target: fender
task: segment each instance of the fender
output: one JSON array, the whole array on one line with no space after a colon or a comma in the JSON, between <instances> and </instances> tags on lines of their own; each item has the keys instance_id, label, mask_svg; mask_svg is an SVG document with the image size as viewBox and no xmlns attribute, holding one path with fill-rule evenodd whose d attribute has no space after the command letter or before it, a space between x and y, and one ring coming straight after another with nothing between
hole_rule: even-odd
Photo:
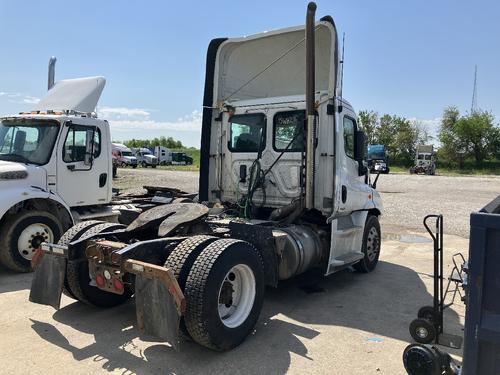
<instances>
[{"instance_id":1,"label":"fender","mask_svg":"<svg viewBox=\"0 0 500 375\"><path fill-rule=\"evenodd\" d=\"M63 207L71 220L72 224L74 224L74 218L69 207L67 205L59 196L40 187L30 186L32 187L10 187L2 190L2 199L0 205L0 221L5 216L10 209L29 200L37 199L49 201L47 203L56 203Z\"/></svg>"}]
</instances>

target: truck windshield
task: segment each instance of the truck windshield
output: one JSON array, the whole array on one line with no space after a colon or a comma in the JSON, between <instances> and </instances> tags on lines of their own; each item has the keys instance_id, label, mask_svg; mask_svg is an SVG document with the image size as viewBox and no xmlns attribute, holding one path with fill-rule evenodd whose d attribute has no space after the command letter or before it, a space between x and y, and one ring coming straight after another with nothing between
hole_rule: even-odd
<instances>
[{"instance_id":1,"label":"truck windshield","mask_svg":"<svg viewBox=\"0 0 500 375\"><path fill-rule=\"evenodd\" d=\"M368 158L374 160L384 160L386 156L385 157L385 152L371 152L370 154L369 152Z\"/></svg>"},{"instance_id":2,"label":"truck windshield","mask_svg":"<svg viewBox=\"0 0 500 375\"><path fill-rule=\"evenodd\" d=\"M122 156L133 156L132 152L128 151L123 151L121 152Z\"/></svg>"},{"instance_id":3,"label":"truck windshield","mask_svg":"<svg viewBox=\"0 0 500 375\"><path fill-rule=\"evenodd\" d=\"M53 120L41 120L27 119L25 120L2 120L0 123L0 160L20 162L41 165L48 163L59 131L59 123Z\"/></svg>"}]
</instances>

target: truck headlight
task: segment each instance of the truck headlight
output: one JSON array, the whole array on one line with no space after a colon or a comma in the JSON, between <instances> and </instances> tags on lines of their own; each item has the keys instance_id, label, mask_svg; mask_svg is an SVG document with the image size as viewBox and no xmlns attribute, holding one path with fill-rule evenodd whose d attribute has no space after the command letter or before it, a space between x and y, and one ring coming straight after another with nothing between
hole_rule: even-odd
<instances>
[{"instance_id":1,"label":"truck headlight","mask_svg":"<svg viewBox=\"0 0 500 375\"><path fill-rule=\"evenodd\" d=\"M0 180L12 180L23 179L27 178L28 174L26 171L7 171L5 172L1 172L0 175Z\"/></svg>"}]
</instances>

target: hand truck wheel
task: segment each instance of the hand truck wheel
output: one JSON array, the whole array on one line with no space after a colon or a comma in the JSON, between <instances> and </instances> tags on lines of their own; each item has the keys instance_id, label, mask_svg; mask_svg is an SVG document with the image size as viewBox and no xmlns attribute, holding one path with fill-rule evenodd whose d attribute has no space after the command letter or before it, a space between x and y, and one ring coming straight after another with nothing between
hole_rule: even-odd
<instances>
[{"instance_id":1,"label":"hand truck wheel","mask_svg":"<svg viewBox=\"0 0 500 375\"><path fill-rule=\"evenodd\" d=\"M435 326L427 320L422 318L419 318L412 321L409 327L410 334L415 341L419 343L426 344L432 343L435 339L437 334Z\"/></svg>"}]
</instances>

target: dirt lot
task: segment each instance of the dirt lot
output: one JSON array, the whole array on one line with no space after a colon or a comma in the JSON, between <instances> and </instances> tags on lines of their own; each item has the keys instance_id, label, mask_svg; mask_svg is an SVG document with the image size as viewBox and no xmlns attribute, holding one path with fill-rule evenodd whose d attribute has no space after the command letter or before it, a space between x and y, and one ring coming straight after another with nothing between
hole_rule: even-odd
<instances>
[{"instance_id":1,"label":"dirt lot","mask_svg":"<svg viewBox=\"0 0 500 375\"><path fill-rule=\"evenodd\" d=\"M269 374L298 373L373 374L404 374L400 355L409 341L408 326L420 306L431 303L431 244L423 238L417 243L402 242L399 236L406 233L422 233L421 220L425 213L444 212L447 232L461 235L446 235L445 242L446 250L467 249L468 213L479 208L500 193L500 178L436 177L390 175L381 177L379 189L382 193L386 210L381 225L386 237L383 243L381 261L373 273L366 275L345 271L327 278L309 274L282 284L278 289L268 289L263 310L254 334L235 350L227 353L216 353L185 341L180 352L175 352L167 344L156 342L152 337L140 337L136 328L133 302L108 310L90 308L63 296L62 310L55 312L52 308L28 303L31 274L13 274L0 268L0 360L3 374L63 373L67 374L112 373L129 374L204 373L243 374L256 373ZM161 184L196 191L197 173L119 170L121 177L116 181L119 188L132 189L145 184ZM460 334L465 309L459 305L446 313L446 332Z\"/></svg>"}]
</instances>

